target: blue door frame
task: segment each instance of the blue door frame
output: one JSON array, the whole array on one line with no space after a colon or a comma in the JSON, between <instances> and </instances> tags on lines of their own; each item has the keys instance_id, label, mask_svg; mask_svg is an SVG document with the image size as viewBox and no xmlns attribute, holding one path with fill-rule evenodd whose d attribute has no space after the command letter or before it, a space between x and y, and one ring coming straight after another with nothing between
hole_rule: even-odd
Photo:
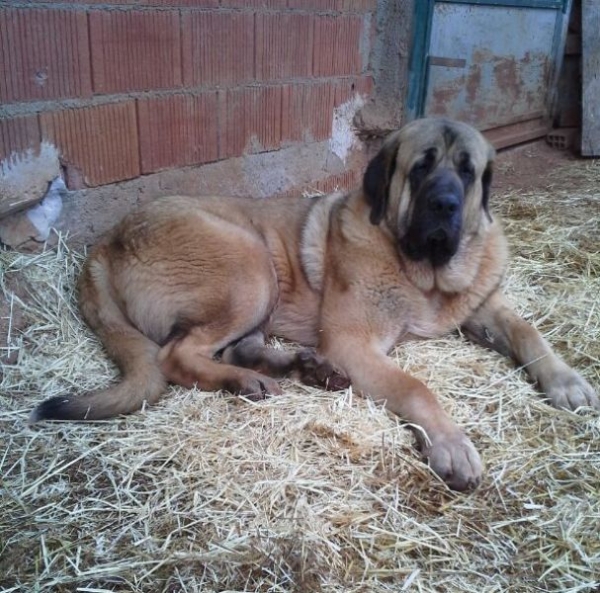
<instances>
[{"instance_id":1,"label":"blue door frame","mask_svg":"<svg viewBox=\"0 0 600 593\"><path fill-rule=\"evenodd\" d=\"M410 57L405 114L409 120L424 116L425 102L427 94L429 63L429 50L434 9L436 3L464 4L475 5L500 6L518 8L537 8L554 9L561 12L556 25L557 31L562 27L562 23L569 5L569 0L414 0L413 17L413 39ZM552 50L555 61L560 47L560 36L555 34L555 43Z\"/></svg>"}]
</instances>

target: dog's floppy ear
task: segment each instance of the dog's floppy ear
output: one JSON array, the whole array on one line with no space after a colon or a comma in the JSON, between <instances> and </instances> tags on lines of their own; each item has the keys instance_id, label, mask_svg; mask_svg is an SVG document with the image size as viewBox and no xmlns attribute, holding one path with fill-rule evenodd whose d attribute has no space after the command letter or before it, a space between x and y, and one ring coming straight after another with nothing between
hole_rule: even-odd
<instances>
[{"instance_id":1,"label":"dog's floppy ear","mask_svg":"<svg viewBox=\"0 0 600 593\"><path fill-rule=\"evenodd\" d=\"M381 150L370 162L367 167L363 180L363 190L367 203L371 206L370 221L373 225L378 225L384 217L387 209L391 180L395 171L396 165L396 158L399 147L399 140L394 138L385 143Z\"/></svg>"},{"instance_id":2,"label":"dog's floppy ear","mask_svg":"<svg viewBox=\"0 0 600 593\"><path fill-rule=\"evenodd\" d=\"M482 206L489 221L492 222L492 218L489 209L489 204L490 190L493 174L493 162L489 161L484 172L482 176Z\"/></svg>"}]
</instances>

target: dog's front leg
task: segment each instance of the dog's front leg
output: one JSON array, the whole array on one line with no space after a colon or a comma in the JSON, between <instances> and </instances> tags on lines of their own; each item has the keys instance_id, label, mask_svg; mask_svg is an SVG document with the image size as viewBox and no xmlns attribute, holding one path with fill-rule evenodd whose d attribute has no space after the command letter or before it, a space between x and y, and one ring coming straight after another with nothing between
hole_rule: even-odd
<instances>
[{"instance_id":1,"label":"dog's front leg","mask_svg":"<svg viewBox=\"0 0 600 593\"><path fill-rule=\"evenodd\" d=\"M411 424L420 426L427 435L427 439L422 439L423 451L433 469L452 489L459 490L471 489L477 486L481 478L483 468L479 455L471 442L443 410L435 396L423 383L399 369L378 346L375 340L355 333L337 331L330 335L325 331L322 336L321 350L327 359L348 375L354 388L364 395L385 403L387 408Z\"/></svg>"},{"instance_id":2,"label":"dog's front leg","mask_svg":"<svg viewBox=\"0 0 600 593\"><path fill-rule=\"evenodd\" d=\"M472 315L463 326L467 336L479 343L512 358L526 369L529 375L539 386L541 390L555 407L575 410L580 407L591 407L600 410L600 400L591 385L554 353L551 348L537 330L514 312L500 291L496 291Z\"/></svg>"}]
</instances>

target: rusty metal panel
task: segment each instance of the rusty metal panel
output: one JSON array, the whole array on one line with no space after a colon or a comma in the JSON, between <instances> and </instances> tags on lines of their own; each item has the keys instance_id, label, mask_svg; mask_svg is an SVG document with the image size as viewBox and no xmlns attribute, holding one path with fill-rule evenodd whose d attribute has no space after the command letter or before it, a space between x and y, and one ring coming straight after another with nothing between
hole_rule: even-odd
<instances>
[{"instance_id":1,"label":"rusty metal panel","mask_svg":"<svg viewBox=\"0 0 600 593\"><path fill-rule=\"evenodd\" d=\"M583 0L583 50L582 54L583 68L583 87L582 108L583 112L581 150L583 156L600 156L600 0Z\"/></svg>"},{"instance_id":2,"label":"rusty metal panel","mask_svg":"<svg viewBox=\"0 0 600 593\"><path fill-rule=\"evenodd\" d=\"M424 111L426 115L443 115L471 123L484 130L531 120L547 113L548 95L552 81L555 38L560 11L551 9L443 3L436 3L433 14L429 53L427 92Z\"/></svg>"}]
</instances>

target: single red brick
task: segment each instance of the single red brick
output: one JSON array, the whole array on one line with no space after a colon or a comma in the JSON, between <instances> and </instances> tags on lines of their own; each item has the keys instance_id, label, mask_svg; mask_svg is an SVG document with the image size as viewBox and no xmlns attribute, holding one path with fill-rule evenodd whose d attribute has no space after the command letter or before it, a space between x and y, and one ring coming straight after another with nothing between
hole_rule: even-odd
<instances>
[{"instance_id":1,"label":"single red brick","mask_svg":"<svg viewBox=\"0 0 600 593\"><path fill-rule=\"evenodd\" d=\"M221 5L225 7L254 8L283 8L287 7L287 0L221 0Z\"/></svg>"},{"instance_id":2,"label":"single red brick","mask_svg":"<svg viewBox=\"0 0 600 593\"><path fill-rule=\"evenodd\" d=\"M359 12L372 12L376 10L377 6L377 0L338 0L338 6L340 10L343 10Z\"/></svg>"},{"instance_id":3,"label":"single red brick","mask_svg":"<svg viewBox=\"0 0 600 593\"><path fill-rule=\"evenodd\" d=\"M138 4L140 0L106 0L106 2L103 0L78 0L77 3L80 4L92 5L97 4L108 4L125 5L129 5ZM45 3L63 3L64 5L64 0L44 0Z\"/></svg>"},{"instance_id":4,"label":"single red brick","mask_svg":"<svg viewBox=\"0 0 600 593\"><path fill-rule=\"evenodd\" d=\"M186 86L209 85L233 83L240 84L254 79L254 15L249 13L227 14L200 12L186 12L183 16L183 48L184 82Z\"/></svg>"},{"instance_id":5,"label":"single red brick","mask_svg":"<svg viewBox=\"0 0 600 593\"><path fill-rule=\"evenodd\" d=\"M312 9L316 9L326 11L333 10L337 10L338 6L339 0L288 0L288 8Z\"/></svg>"},{"instance_id":6,"label":"single red brick","mask_svg":"<svg viewBox=\"0 0 600 593\"><path fill-rule=\"evenodd\" d=\"M141 5L169 7L192 7L196 8L215 7L219 7L219 0L136 0Z\"/></svg>"},{"instance_id":7,"label":"single red brick","mask_svg":"<svg viewBox=\"0 0 600 593\"><path fill-rule=\"evenodd\" d=\"M141 169L143 174L166 168L204 163L218 159L217 110L217 92L210 92L198 96L182 95L139 100L138 107L140 135Z\"/></svg>"},{"instance_id":8,"label":"single red brick","mask_svg":"<svg viewBox=\"0 0 600 593\"><path fill-rule=\"evenodd\" d=\"M221 93L221 112L220 127L222 131L221 150L220 158L239 156L245 153L255 153L280 148L281 140L282 87L254 87L243 89L229 90Z\"/></svg>"},{"instance_id":9,"label":"single red brick","mask_svg":"<svg viewBox=\"0 0 600 593\"><path fill-rule=\"evenodd\" d=\"M282 141L300 141L307 142L324 140L330 137L336 95L337 85L333 83L320 83L289 85L283 88L282 127Z\"/></svg>"},{"instance_id":10,"label":"single red brick","mask_svg":"<svg viewBox=\"0 0 600 593\"><path fill-rule=\"evenodd\" d=\"M256 75L258 80L265 80L294 77L309 77L312 69L312 57L311 52L313 31L312 16L301 14L257 14L256 19Z\"/></svg>"},{"instance_id":11,"label":"single red brick","mask_svg":"<svg viewBox=\"0 0 600 593\"><path fill-rule=\"evenodd\" d=\"M138 136L136 121L135 102L131 100L124 102L84 108L42 113L40 119L42 138L51 141L59 148L62 160L82 173L86 185L95 186L114 182L135 177L140 174Z\"/></svg>"},{"instance_id":12,"label":"single red brick","mask_svg":"<svg viewBox=\"0 0 600 593\"><path fill-rule=\"evenodd\" d=\"M77 4L96 5L96 4L111 5L119 5L130 6L134 5L145 6L154 6L178 8L179 7L217 7L219 4L219 0L77 0ZM46 3L65 3L65 0L42 0Z\"/></svg>"},{"instance_id":13,"label":"single red brick","mask_svg":"<svg viewBox=\"0 0 600 593\"><path fill-rule=\"evenodd\" d=\"M28 149L39 149L40 141L41 138L38 119L37 115L32 115L4 120L0 120L0 160L5 158L14 152L21 152Z\"/></svg>"},{"instance_id":14,"label":"single red brick","mask_svg":"<svg viewBox=\"0 0 600 593\"><path fill-rule=\"evenodd\" d=\"M93 87L95 93L106 93L179 87L182 81L180 23L178 11L133 11L92 11L90 15L90 30L92 54Z\"/></svg>"},{"instance_id":15,"label":"single red brick","mask_svg":"<svg viewBox=\"0 0 600 593\"><path fill-rule=\"evenodd\" d=\"M32 9L9 9L0 11L0 102L9 102L90 96L91 91L89 50L86 13L75 11Z\"/></svg>"},{"instance_id":16,"label":"single red brick","mask_svg":"<svg viewBox=\"0 0 600 593\"><path fill-rule=\"evenodd\" d=\"M322 16L315 16L315 23L313 63L313 76L329 76L359 74L362 69L362 62L360 50L361 36L363 21L362 17L354 16L340 16L336 17Z\"/></svg>"}]
</instances>

